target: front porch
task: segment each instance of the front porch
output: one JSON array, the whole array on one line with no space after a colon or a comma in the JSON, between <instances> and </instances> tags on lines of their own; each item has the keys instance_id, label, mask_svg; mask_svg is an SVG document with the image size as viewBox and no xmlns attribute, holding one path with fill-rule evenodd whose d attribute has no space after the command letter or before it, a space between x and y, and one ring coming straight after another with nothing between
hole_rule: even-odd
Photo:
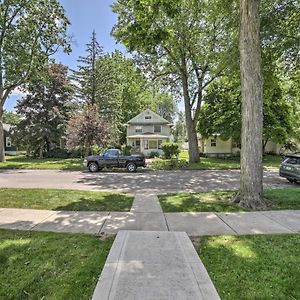
<instances>
[{"instance_id":1,"label":"front porch","mask_svg":"<svg viewBox=\"0 0 300 300\"><path fill-rule=\"evenodd\" d=\"M150 135L144 136L138 135L140 136L131 136L127 137L127 145L131 146L137 152L142 153L146 156L148 156L153 152L157 152L161 155L163 155L164 154L162 148L161 150L161 145L165 142L169 141L169 138L165 136L159 135Z\"/></svg>"}]
</instances>

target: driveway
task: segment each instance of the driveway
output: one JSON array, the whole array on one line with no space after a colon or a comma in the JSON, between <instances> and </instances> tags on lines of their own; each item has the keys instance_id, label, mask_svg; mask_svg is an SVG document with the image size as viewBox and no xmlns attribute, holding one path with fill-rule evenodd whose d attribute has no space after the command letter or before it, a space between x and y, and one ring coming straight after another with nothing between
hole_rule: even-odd
<instances>
[{"instance_id":1,"label":"driveway","mask_svg":"<svg viewBox=\"0 0 300 300\"><path fill-rule=\"evenodd\" d=\"M68 189L91 190L119 191L135 193L136 192L148 192L160 194L162 193L183 192L193 192L212 191L239 189L239 170L187 170L165 171L141 171L136 173L116 172L101 172L97 173L77 172L72 172L48 170L0 170L0 187L23 188L49 188ZM281 188L297 186L289 183L284 179L278 176L278 170L273 169L269 169L264 171L264 187Z\"/></svg>"}]
</instances>

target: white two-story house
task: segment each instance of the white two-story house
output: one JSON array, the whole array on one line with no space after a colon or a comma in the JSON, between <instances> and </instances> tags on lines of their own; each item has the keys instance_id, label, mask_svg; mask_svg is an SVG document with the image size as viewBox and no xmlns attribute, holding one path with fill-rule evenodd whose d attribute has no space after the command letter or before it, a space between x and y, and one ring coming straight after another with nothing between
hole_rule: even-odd
<instances>
[{"instance_id":1,"label":"white two-story house","mask_svg":"<svg viewBox=\"0 0 300 300\"><path fill-rule=\"evenodd\" d=\"M158 152L163 155L161 148L162 143L170 140L171 136L171 128L173 125L168 121L160 116L149 109L146 110L127 122L127 145L132 146L134 151L142 153L147 156L152 152Z\"/></svg>"}]
</instances>

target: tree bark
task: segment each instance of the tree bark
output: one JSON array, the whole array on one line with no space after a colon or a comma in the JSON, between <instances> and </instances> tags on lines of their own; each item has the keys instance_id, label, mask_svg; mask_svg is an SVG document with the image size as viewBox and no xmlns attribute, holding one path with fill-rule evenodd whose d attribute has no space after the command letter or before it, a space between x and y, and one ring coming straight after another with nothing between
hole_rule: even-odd
<instances>
[{"instance_id":1,"label":"tree bark","mask_svg":"<svg viewBox=\"0 0 300 300\"><path fill-rule=\"evenodd\" d=\"M3 114L4 110L2 106L0 104L0 162L5 162L5 151L4 138L3 121Z\"/></svg>"},{"instance_id":2,"label":"tree bark","mask_svg":"<svg viewBox=\"0 0 300 300\"><path fill-rule=\"evenodd\" d=\"M259 11L260 0L240 0L240 38L239 42L240 58L241 83L242 101L242 111L241 166L240 189L238 200L240 206L250 209L262 208L266 206L263 196L263 187L262 146L263 114L263 82L261 66L260 26Z\"/></svg>"},{"instance_id":3,"label":"tree bark","mask_svg":"<svg viewBox=\"0 0 300 300\"><path fill-rule=\"evenodd\" d=\"M196 163L200 161L200 155L199 151L197 134L196 129L196 123L195 125L196 120L193 119L190 101L190 98L188 88L188 82L187 78L185 74L182 74L182 80L183 94L185 107L185 111L186 127L188 139L189 147L189 162L192 163Z\"/></svg>"},{"instance_id":4,"label":"tree bark","mask_svg":"<svg viewBox=\"0 0 300 300\"><path fill-rule=\"evenodd\" d=\"M267 137L263 142L263 154L265 154L265 152L266 146L269 140Z\"/></svg>"}]
</instances>

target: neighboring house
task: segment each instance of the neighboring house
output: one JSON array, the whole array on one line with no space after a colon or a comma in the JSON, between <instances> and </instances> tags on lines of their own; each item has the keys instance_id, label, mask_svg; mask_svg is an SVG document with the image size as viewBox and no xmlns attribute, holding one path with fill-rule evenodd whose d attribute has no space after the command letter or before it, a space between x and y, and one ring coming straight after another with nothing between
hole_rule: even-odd
<instances>
[{"instance_id":1,"label":"neighboring house","mask_svg":"<svg viewBox=\"0 0 300 300\"><path fill-rule=\"evenodd\" d=\"M229 157L236 154L240 152L240 148L235 144L231 138L227 140L222 140L218 134L209 137L203 140L200 136L198 139L199 147L200 152L206 155L212 157ZM282 145L275 143L271 141L268 141L265 148L265 153L273 153L279 155ZM182 147L186 150L188 149L188 143L184 143L186 144ZM298 145L299 150L300 149L300 145Z\"/></svg>"},{"instance_id":2,"label":"neighboring house","mask_svg":"<svg viewBox=\"0 0 300 300\"><path fill-rule=\"evenodd\" d=\"M132 146L134 152L138 152L142 153L147 156L149 156L151 152L158 152L159 154L163 154L163 151L161 149L161 145L165 142L170 140L171 136L171 128L173 125L167 120L163 118L149 109L146 110L127 122L127 145Z\"/></svg>"},{"instance_id":3,"label":"neighboring house","mask_svg":"<svg viewBox=\"0 0 300 300\"><path fill-rule=\"evenodd\" d=\"M5 154L8 155L13 155L13 156L17 154L16 151L17 150L15 146L12 145L12 143L10 133L11 126L8 124L3 124L4 136L4 142Z\"/></svg>"}]
</instances>

